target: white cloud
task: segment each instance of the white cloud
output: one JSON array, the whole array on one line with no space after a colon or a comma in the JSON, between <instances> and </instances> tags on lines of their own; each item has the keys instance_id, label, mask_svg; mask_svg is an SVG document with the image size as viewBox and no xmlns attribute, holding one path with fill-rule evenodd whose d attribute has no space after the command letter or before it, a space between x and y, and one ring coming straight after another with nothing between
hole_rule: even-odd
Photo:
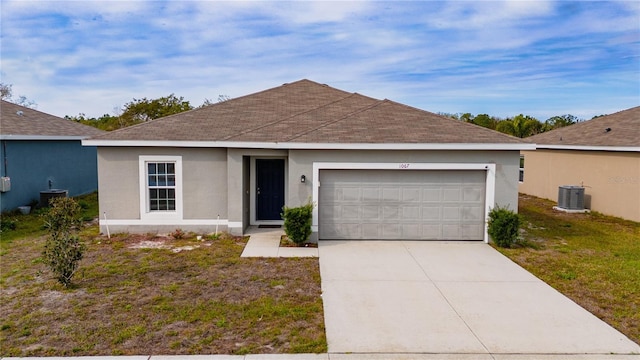
<instances>
[{"instance_id":1,"label":"white cloud","mask_svg":"<svg viewBox=\"0 0 640 360\"><path fill-rule=\"evenodd\" d=\"M165 96L172 92L198 105L206 98L215 100L220 93L234 97L304 78L380 98L388 98L433 111L474 112L478 109L504 111L520 106L540 113L563 106L558 101L579 102L561 92L570 89L590 107L589 97L598 98L601 104L633 104L631 96L617 93L615 97L607 95L608 87L637 92L639 72L637 68L640 7L629 2L570 2L526 1L329 2L173 1L166 2L124 1L46 2L6 2L2 6L2 81L14 85L14 91L37 101L41 110L60 115L82 113L96 117L135 98Z\"/></svg>"}]
</instances>

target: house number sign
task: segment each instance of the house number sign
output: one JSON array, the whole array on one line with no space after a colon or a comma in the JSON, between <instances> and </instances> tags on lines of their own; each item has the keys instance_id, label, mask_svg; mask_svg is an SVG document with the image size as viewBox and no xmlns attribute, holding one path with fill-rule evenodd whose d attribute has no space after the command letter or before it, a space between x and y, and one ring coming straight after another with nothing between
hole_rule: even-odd
<instances>
[{"instance_id":1,"label":"house number sign","mask_svg":"<svg viewBox=\"0 0 640 360\"><path fill-rule=\"evenodd\" d=\"M408 163L400 163L399 166L400 169L408 169L410 166L410 164Z\"/></svg>"}]
</instances>

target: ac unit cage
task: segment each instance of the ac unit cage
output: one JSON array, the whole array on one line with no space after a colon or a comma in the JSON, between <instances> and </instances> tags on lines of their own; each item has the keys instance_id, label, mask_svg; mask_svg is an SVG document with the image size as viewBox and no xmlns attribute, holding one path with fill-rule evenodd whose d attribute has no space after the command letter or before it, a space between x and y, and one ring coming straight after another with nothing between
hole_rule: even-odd
<instances>
[{"instance_id":1,"label":"ac unit cage","mask_svg":"<svg viewBox=\"0 0 640 360\"><path fill-rule=\"evenodd\" d=\"M558 207L563 209L572 210L584 210L584 187L578 186L564 185L566 186L560 186L558 190Z\"/></svg>"}]
</instances>

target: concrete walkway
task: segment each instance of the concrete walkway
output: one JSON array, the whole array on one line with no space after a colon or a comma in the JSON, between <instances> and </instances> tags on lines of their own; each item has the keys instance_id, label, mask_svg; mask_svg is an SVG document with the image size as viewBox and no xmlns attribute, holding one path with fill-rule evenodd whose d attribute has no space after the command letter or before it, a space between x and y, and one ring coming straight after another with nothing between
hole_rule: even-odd
<instances>
[{"instance_id":1,"label":"concrete walkway","mask_svg":"<svg viewBox=\"0 0 640 360\"><path fill-rule=\"evenodd\" d=\"M240 257L318 257L318 248L294 247L279 247L281 236L285 235L283 228L260 228L255 226L251 226L244 233L250 237Z\"/></svg>"},{"instance_id":2,"label":"concrete walkway","mask_svg":"<svg viewBox=\"0 0 640 360\"><path fill-rule=\"evenodd\" d=\"M451 358L466 358L462 354L475 354L470 358L487 359L509 358L516 359L536 359L545 354L556 354L565 359L568 354L640 354L640 346L514 263L486 244L478 242L346 241L321 241L319 248L326 332L329 353L404 353L457 354Z\"/></svg>"}]
</instances>

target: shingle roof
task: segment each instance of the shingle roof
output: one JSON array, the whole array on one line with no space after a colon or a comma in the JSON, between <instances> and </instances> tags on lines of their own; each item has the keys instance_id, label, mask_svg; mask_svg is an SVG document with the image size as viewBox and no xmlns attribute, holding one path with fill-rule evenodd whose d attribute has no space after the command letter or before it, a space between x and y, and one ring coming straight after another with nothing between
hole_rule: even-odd
<instances>
[{"instance_id":1,"label":"shingle roof","mask_svg":"<svg viewBox=\"0 0 640 360\"><path fill-rule=\"evenodd\" d=\"M452 143L523 144L523 140L491 130L387 100L378 100L355 93L350 93L308 80L301 80L264 91L118 130L93 138L94 140L188 141L267 142L290 143L373 143Z\"/></svg>"},{"instance_id":2,"label":"shingle roof","mask_svg":"<svg viewBox=\"0 0 640 360\"><path fill-rule=\"evenodd\" d=\"M3 137L14 136L34 136L38 137L42 136L51 137L87 137L99 135L105 132L96 128L78 123L38 111L30 108L11 103L6 101L0 100L0 133Z\"/></svg>"},{"instance_id":3,"label":"shingle roof","mask_svg":"<svg viewBox=\"0 0 640 360\"><path fill-rule=\"evenodd\" d=\"M525 140L541 145L594 146L619 147L640 147L640 106L636 107L608 115L554 130L533 136Z\"/></svg>"}]
</instances>

